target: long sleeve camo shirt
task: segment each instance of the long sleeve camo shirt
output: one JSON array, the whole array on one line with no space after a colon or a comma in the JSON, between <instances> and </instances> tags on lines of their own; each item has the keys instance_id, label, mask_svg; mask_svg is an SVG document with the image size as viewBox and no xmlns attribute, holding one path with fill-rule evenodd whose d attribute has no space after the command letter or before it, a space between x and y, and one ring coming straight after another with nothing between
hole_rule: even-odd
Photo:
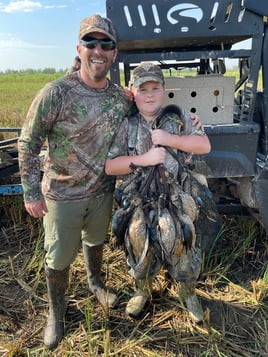
<instances>
[{"instance_id":1,"label":"long sleeve camo shirt","mask_svg":"<svg viewBox=\"0 0 268 357\"><path fill-rule=\"evenodd\" d=\"M146 153L152 146L151 133L152 135L152 123L148 123L140 113L136 113L132 118L136 123L137 127L136 130L136 136L134 146L135 144L134 150L131 154L129 151L129 123L128 118L125 118L117 132L110 149L108 155L109 158L114 158L120 156L132 154L139 155ZM185 135L204 135L204 133L201 129L197 129L192 125L192 121L189 116L189 113L182 111L182 115L181 119L175 114L170 113L165 115L163 119L164 124L161 128L172 134ZM166 158L164 165L170 173L171 172L176 178L178 174L179 166L178 161L168 152ZM190 159L192 155L189 153L180 152L181 164ZM130 172L130 174L122 176L123 180L128 180L129 176L135 174ZM175 156L178 151L179 150L173 149ZM133 128L131 128L132 132Z\"/></svg>"},{"instance_id":2,"label":"long sleeve camo shirt","mask_svg":"<svg viewBox=\"0 0 268 357\"><path fill-rule=\"evenodd\" d=\"M24 192L24 198L26 202L39 200L44 196L55 201L76 201L83 200L103 192L112 191L114 187L114 178L104 175L104 163L115 133L132 104L126 96L123 89L110 82L107 88L98 90L87 87L76 72L72 75L63 77L48 84L37 94L28 112L18 143L21 180ZM45 142L48 147L46 151L43 167L43 177L40 185L40 152Z\"/></svg>"}]
</instances>

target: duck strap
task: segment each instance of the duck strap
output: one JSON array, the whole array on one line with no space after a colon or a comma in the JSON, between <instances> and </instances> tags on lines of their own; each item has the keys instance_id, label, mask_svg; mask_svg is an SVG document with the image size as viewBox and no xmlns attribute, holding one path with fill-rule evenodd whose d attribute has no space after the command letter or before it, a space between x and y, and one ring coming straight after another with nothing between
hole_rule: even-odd
<instances>
[{"instance_id":1,"label":"duck strap","mask_svg":"<svg viewBox=\"0 0 268 357\"><path fill-rule=\"evenodd\" d=\"M138 121L136 116L130 116L132 117L128 117L128 148L129 156L135 155L136 153L136 146L138 127Z\"/></svg>"}]
</instances>

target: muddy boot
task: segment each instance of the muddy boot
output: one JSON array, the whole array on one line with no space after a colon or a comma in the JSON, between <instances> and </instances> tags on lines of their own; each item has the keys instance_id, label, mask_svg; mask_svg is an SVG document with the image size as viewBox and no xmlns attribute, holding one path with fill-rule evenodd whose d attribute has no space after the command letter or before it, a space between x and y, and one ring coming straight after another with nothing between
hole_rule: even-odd
<instances>
[{"instance_id":1,"label":"muddy boot","mask_svg":"<svg viewBox=\"0 0 268 357\"><path fill-rule=\"evenodd\" d=\"M51 269L45 266L46 278L48 292L49 304L49 314L47 320L47 324L45 328L44 337L44 343L46 347L50 349L54 349L58 344L62 338L64 334L64 318L66 309L65 298L65 292L68 283L68 279L69 267L61 271Z\"/></svg>"},{"instance_id":2,"label":"muddy boot","mask_svg":"<svg viewBox=\"0 0 268 357\"><path fill-rule=\"evenodd\" d=\"M137 289L136 293L134 295L128 302L126 308L126 314L133 317L138 317L141 313L147 301L151 295L152 285L152 283L150 279L145 279L143 280L138 280L136 281Z\"/></svg>"},{"instance_id":3,"label":"muddy boot","mask_svg":"<svg viewBox=\"0 0 268 357\"><path fill-rule=\"evenodd\" d=\"M204 314L201 304L198 299L195 292L195 284L193 283L183 283L185 282L181 283L180 282L181 288L180 294L183 299L185 303L191 319L195 322L200 322L203 320Z\"/></svg>"},{"instance_id":4,"label":"muddy boot","mask_svg":"<svg viewBox=\"0 0 268 357\"><path fill-rule=\"evenodd\" d=\"M103 252L103 245L89 247L83 243L83 252L87 271L88 279L88 283L90 291L94 294L99 302L104 306L109 307L113 307L116 301L116 295L112 292L107 289L102 280L101 275L101 271Z\"/></svg>"}]
</instances>

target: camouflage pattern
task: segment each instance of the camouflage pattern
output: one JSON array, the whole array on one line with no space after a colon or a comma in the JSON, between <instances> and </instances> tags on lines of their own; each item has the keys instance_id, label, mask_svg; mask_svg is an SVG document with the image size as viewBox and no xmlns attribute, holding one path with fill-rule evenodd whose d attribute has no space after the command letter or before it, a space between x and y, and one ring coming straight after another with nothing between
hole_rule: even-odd
<instances>
[{"instance_id":1,"label":"camouflage pattern","mask_svg":"<svg viewBox=\"0 0 268 357\"><path fill-rule=\"evenodd\" d=\"M115 42L116 42L116 33L112 23L110 19L108 18L104 18L97 14L95 14L91 16L84 19L80 22L79 39L79 41L85 37L87 35L94 32L99 32L104 34L108 37Z\"/></svg>"},{"instance_id":2,"label":"camouflage pattern","mask_svg":"<svg viewBox=\"0 0 268 357\"><path fill-rule=\"evenodd\" d=\"M75 56L74 61L72 65L66 72L67 75L75 72L80 69L81 65L81 61L79 56Z\"/></svg>"},{"instance_id":3,"label":"camouflage pattern","mask_svg":"<svg viewBox=\"0 0 268 357\"><path fill-rule=\"evenodd\" d=\"M166 117L163 118L164 125L160 128L171 133L183 135L188 135L192 134L199 135L204 135L203 131L193 126L189 113L183 111L181 120L173 113L168 114L170 119L166 121ZM149 124L138 112L135 116L138 123L137 138L134 154L139 155L148 151L152 146L151 135L153 123ZM128 155L128 120L126 117L117 133L109 152L108 157L112 158L123 155ZM168 152L164 166L176 177L178 172L178 163ZM190 160L191 154L187 153L181 153L182 160ZM128 177L128 175L123 175L125 181ZM173 151L176 155L177 150Z\"/></svg>"},{"instance_id":4,"label":"camouflage pattern","mask_svg":"<svg viewBox=\"0 0 268 357\"><path fill-rule=\"evenodd\" d=\"M128 266L128 273L136 279L143 279L146 275L153 279L157 274L161 266L157 257L157 253L152 246L152 242L147 237L148 232L141 223L135 224L140 221L136 218L136 222L130 221L128 234L125 236L126 252L126 258ZM108 156L110 158L114 158L121 155L142 154L146 152L152 147L151 134L154 123L148 123L143 117L138 112L135 116L138 126L136 144L133 154L128 152L128 119L126 118L123 122L110 149ZM190 250L181 250L179 255L175 255L171 257L170 262L165 260L165 264L172 277L178 281L196 281L200 273L201 265L201 249L194 244ZM183 111L181 119L173 113L166 114L162 119L163 124L161 128L171 133L181 135L188 135L193 134L200 135L204 135L204 132L192 126L192 121L187 113ZM135 172L119 177L123 180L119 182L118 189L124 191L125 195L129 190L129 197L132 197L135 192L129 182L134 182L133 177L135 176ZM179 173L179 162L168 152L164 166L172 176L176 178ZM182 165L189 159L191 155L186 153L180 152L180 161ZM175 233L173 238L167 237L168 244L174 245ZM169 234L172 230L172 226L167 226L164 233ZM154 187L150 185L150 191L155 192ZM154 240L159 238L154 234ZM144 171L151 169L148 166ZM143 228L143 234L141 234L141 228ZM175 155L178 150L174 150ZM135 234L132 233L135 229ZM128 243L129 238L130 244Z\"/></svg>"},{"instance_id":5,"label":"camouflage pattern","mask_svg":"<svg viewBox=\"0 0 268 357\"><path fill-rule=\"evenodd\" d=\"M135 68L132 72L129 87L133 86L133 87L137 88L142 84L149 81L153 81L158 82L164 85L165 81L164 78L163 73L160 67L150 62L144 62Z\"/></svg>"},{"instance_id":6,"label":"camouflage pattern","mask_svg":"<svg viewBox=\"0 0 268 357\"><path fill-rule=\"evenodd\" d=\"M26 202L38 200L44 196L52 200L61 201L76 201L83 200L106 191L112 191L114 187L114 178L104 175L104 163L115 133L132 104L127 98L123 89L109 82L108 87L104 89L92 89L84 85L77 72L48 84L37 94L29 110L18 143L20 172ZM40 152L47 139L48 147L44 162L44 173L42 181L42 191L40 185Z\"/></svg>"},{"instance_id":7,"label":"camouflage pattern","mask_svg":"<svg viewBox=\"0 0 268 357\"><path fill-rule=\"evenodd\" d=\"M73 66L72 66L66 71L66 75L67 75L71 74L77 71L78 70L80 69L78 69Z\"/></svg>"}]
</instances>

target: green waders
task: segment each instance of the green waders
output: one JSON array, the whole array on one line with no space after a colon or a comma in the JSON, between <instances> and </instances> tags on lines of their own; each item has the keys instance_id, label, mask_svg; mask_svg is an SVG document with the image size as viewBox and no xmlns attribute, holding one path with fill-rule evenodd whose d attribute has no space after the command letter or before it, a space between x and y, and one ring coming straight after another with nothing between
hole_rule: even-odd
<instances>
[{"instance_id":1,"label":"green waders","mask_svg":"<svg viewBox=\"0 0 268 357\"><path fill-rule=\"evenodd\" d=\"M195 284L191 283L180 282L181 287L180 294L182 298L185 303L191 319L195 322L200 322L203 320L204 314L201 304L198 299L195 292Z\"/></svg>"},{"instance_id":2,"label":"green waders","mask_svg":"<svg viewBox=\"0 0 268 357\"><path fill-rule=\"evenodd\" d=\"M147 301L151 295L152 286L152 282L151 279L144 279L142 280L136 280L137 290L133 297L128 301L126 308L126 314L133 317L138 317L142 311Z\"/></svg>"},{"instance_id":3,"label":"green waders","mask_svg":"<svg viewBox=\"0 0 268 357\"><path fill-rule=\"evenodd\" d=\"M48 292L49 304L49 314L47 320L47 324L45 328L44 339L44 343L46 347L50 349L54 349L58 344L62 338L64 334L64 318L66 310L65 295L66 288L67 288L69 272L69 267L68 267L61 271L51 269L45 266L46 278Z\"/></svg>"},{"instance_id":4,"label":"green waders","mask_svg":"<svg viewBox=\"0 0 268 357\"><path fill-rule=\"evenodd\" d=\"M106 307L113 307L116 301L116 295L112 292L107 289L102 280L101 275L101 271L103 252L103 245L101 245L90 247L84 244L83 245L83 251L87 272L89 289L96 297L100 304Z\"/></svg>"}]
</instances>

